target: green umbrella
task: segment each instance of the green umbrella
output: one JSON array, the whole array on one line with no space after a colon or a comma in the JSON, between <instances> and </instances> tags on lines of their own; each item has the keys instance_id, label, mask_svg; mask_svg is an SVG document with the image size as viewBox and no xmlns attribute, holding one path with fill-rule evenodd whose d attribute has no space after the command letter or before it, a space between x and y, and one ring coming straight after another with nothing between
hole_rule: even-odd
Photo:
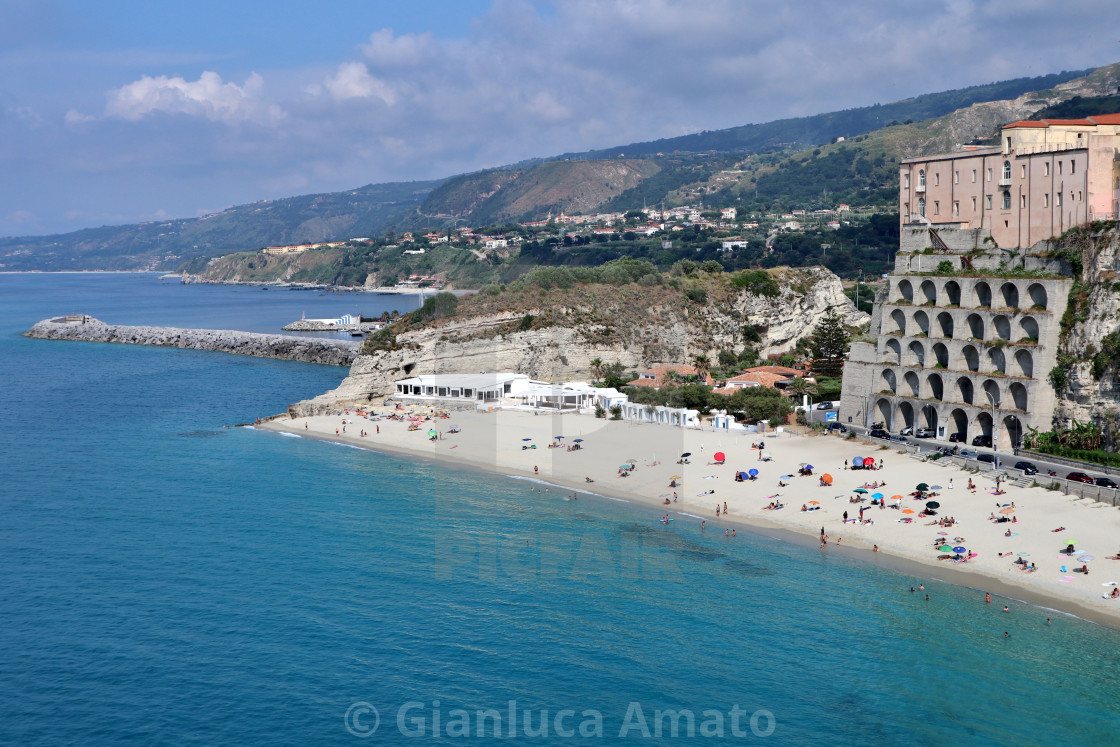
<instances>
[{"instance_id":1,"label":"green umbrella","mask_svg":"<svg viewBox=\"0 0 1120 747\"><path fill-rule=\"evenodd\" d=\"M953 551L951 546L946 544L939 547L938 550L944 552L949 552Z\"/></svg>"},{"instance_id":2,"label":"green umbrella","mask_svg":"<svg viewBox=\"0 0 1120 747\"><path fill-rule=\"evenodd\" d=\"M927 483L921 482L923 483L919 483L916 487L916 490L921 491L925 491L929 489L929 487Z\"/></svg>"}]
</instances>

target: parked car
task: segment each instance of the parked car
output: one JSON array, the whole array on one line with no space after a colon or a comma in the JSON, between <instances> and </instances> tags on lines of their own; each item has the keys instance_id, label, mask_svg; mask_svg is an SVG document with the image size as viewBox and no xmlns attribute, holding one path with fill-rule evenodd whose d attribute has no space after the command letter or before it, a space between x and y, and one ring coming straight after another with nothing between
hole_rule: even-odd
<instances>
[{"instance_id":1,"label":"parked car","mask_svg":"<svg viewBox=\"0 0 1120 747\"><path fill-rule=\"evenodd\" d=\"M906 444L909 443L908 439L904 436L900 434L894 435L893 434L889 436L889 440L896 443Z\"/></svg>"},{"instance_id":2,"label":"parked car","mask_svg":"<svg viewBox=\"0 0 1120 747\"><path fill-rule=\"evenodd\" d=\"M992 464L997 467L999 466L999 460L995 454L983 453L984 454L979 454L976 458L978 462L987 463Z\"/></svg>"},{"instance_id":3,"label":"parked car","mask_svg":"<svg viewBox=\"0 0 1120 747\"><path fill-rule=\"evenodd\" d=\"M830 401L822 401L816 405L815 409L820 410L830 410L834 408L834 403Z\"/></svg>"},{"instance_id":4,"label":"parked car","mask_svg":"<svg viewBox=\"0 0 1120 747\"><path fill-rule=\"evenodd\" d=\"M971 442L973 446L992 448L992 441L991 436L982 434L975 437Z\"/></svg>"},{"instance_id":5,"label":"parked car","mask_svg":"<svg viewBox=\"0 0 1120 747\"><path fill-rule=\"evenodd\" d=\"M959 433L950 434L948 441L956 443L966 443L966 434L958 432Z\"/></svg>"},{"instance_id":6,"label":"parked car","mask_svg":"<svg viewBox=\"0 0 1120 747\"><path fill-rule=\"evenodd\" d=\"M904 436L909 436L913 435L914 429L913 427L906 427L899 431L899 435Z\"/></svg>"},{"instance_id":7,"label":"parked car","mask_svg":"<svg viewBox=\"0 0 1120 747\"><path fill-rule=\"evenodd\" d=\"M1093 485L1094 484L1094 479L1085 473L1075 471L1067 474L1065 480Z\"/></svg>"},{"instance_id":8,"label":"parked car","mask_svg":"<svg viewBox=\"0 0 1120 747\"><path fill-rule=\"evenodd\" d=\"M1099 477L1095 479L1095 483L1097 486L1115 489L1119 487L1115 482L1108 478L1103 477Z\"/></svg>"},{"instance_id":9,"label":"parked car","mask_svg":"<svg viewBox=\"0 0 1120 747\"><path fill-rule=\"evenodd\" d=\"M888 439L890 435L886 430L882 429L874 429L869 432L869 436L872 438L884 439Z\"/></svg>"},{"instance_id":10,"label":"parked car","mask_svg":"<svg viewBox=\"0 0 1120 747\"><path fill-rule=\"evenodd\" d=\"M959 452L958 456L967 459L977 459L978 454L975 450L971 449L963 449Z\"/></svg>"},{"instance_id":11,"label":"parked car","mask_svg":"<svg viewBox=\"0 0 1120 747\"><path fill-rule=\"evenodd\" d=\"M924 439L929 438L933 438L935 434L933 429L924 427L922 427L915 430L914 437Z\"/></svg>"},{"instance_id":12,"label":"parked car","mask_svg":"<svg viewBox=\"0 0 1120 747\"><path fill-rule=\"evenodd\" d=\"M1038 474L1039 469L1032 463L1027 461L1019 461L1014 465L1015 469L1018 469L1022 471L1024 475L1030 476Z\"/></svg>"},{"instance_id":13,"label":"parked car","mask_svg":"<svg viewBox=\"0 0 1120 747\"><path fill-rule=\"evenodd\" d=\"M849 429L846 425L836 422L833 426L833 430L843 433L847 433Z\"/></svg>"}]
</instances>

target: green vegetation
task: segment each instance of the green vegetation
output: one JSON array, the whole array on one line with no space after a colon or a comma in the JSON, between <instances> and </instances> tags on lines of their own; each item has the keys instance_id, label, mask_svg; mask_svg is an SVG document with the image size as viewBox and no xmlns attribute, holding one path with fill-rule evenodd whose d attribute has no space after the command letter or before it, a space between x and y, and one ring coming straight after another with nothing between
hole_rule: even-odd
<instances>
[{"instance_id":1,"label":"green vegetation","mask_svg":"<svg viewBox=\"0 0 1120 747\"><path fill-rule=\"evenodd\" d=\"M764 271L758 270L747 270L738 273L731 278L730 283L732 287L746 290L755 295L773 297L780 295L781 290L776 280Z\"/></svg>"},{"instance_id":2,"label":"green vegetation","mask_svg":"<svg viewBox=\"0 0 1120 747\"><path fill-rule=\"evenodd\" d=\"M450 293L440 293L426 299L421 307L409 314L410 320L419 323L423 323L455 316L459 301L455 295ZM530 317L530 325L533 318Z\"/></svg>"},{"instance_id":3,"label":"green vegetation","mask_svg":"<svg viewBox=\"0 0 1120 747\"><path fill-rule=\"evenodd\" d=\"M1071 99L1043 108L1028 118L1032 120L1053 119L1073 119L1082 118L1098 114L1120 112L1120 95L1084 97L1076 96Z\"/></svg>"},{"instance_id":4,"label":"green vegetation","mask_svg":"<svg viewBox=\"0 0 1120 747\"><path fill-rule=\"evenodd\" d=\"M824 374L832 376L839 376L849 347L850 336L841 319L833 309L829 309L815 328L810 337L810 349L815 359L813 368Z\"/></svg>"},{"instance_id":5,"label":"green vegetation","mask_svg":"<svg viewBox=\"0 0 1120 747\"><path fill-rule=\"evenodd\" d=\"M710 387L697 383L669 384L658 389L633 387L626 389L631 401L640 404L655 405L693 409L706 413L716 410L723 410L740 415L745 420L751 422L766 420L777 423L782 421L792 410L790 399L777 390L766 387L741 387L730 395L717 394Z\"/></svg>"}]
</instances>

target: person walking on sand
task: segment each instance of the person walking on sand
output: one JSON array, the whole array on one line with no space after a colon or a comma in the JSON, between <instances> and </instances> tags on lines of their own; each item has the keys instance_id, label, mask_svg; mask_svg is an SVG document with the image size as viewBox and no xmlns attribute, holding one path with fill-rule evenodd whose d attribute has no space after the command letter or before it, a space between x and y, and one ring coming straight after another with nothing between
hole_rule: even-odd
<instances>
[{"instance_id":1,"label":"person walking on sand","mask_svg":"<svg viewBox=\"0 0 1120 747\"><path fill-rule=\"evenodd\" d=\"M723 504L723 512L725 516L728 512L728 508L726 500Z\"/></svg>"},{"instance_id":2,"label":"person walking on sand","mask_svg":"<svg viewBox=\"0 0 1120 747\"><path fill-rule=\"evenodd\" d=\"M953 480L954 479L950 478L947 488L949 489L953 489L954 487Z\"/></svg>"}]
</instances>

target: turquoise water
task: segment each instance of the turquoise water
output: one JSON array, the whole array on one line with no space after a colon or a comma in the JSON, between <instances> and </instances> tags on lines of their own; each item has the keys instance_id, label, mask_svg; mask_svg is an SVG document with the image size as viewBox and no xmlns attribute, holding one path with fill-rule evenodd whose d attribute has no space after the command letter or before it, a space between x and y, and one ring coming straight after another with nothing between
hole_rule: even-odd
<instances>
[{"instance_id":1,"label":"turquoise water","mask_svg":"<svg viewBox=\"0 0 1120 747\"><path fill-rule=\"evenodd\" d=\"M0 585L0 742L11 744L107 743L242 744L397 743L455 733L467 709L472 734L492 743L496 720L477 719L477 710L494 709L506 736L512 699L537 728L546 709L549 737L524 737L524 713L510 742L556 741L556 712L562 729L593 731L599 713L603 742L741 742L895 744L1113 743L1120 721L1116 706L1120 633L1013 602L1010 616L972 592L897 573L868 562L758 535L729 540L682 520L663 528L650 510L590 496L573 503L530 491L529 482L224 425L252 420L338 383L340 369L192 351L27 340L17 334L43 316L83 310L108 320L231 327L255 315L234 289L168 287L147 276L0 276ZM697 715L692 737L655 737L656 709L689 709ZM706 709L724 714L723 738L702 736L699 722L716 720ZM381 720L372 739L358 740L374 719L358 702L377 707ZM730 713L738 706L744 737L733 736ZM646 740L632 703L639 704L651 737ZM924 580L933 600L908 592Z\"/></svg>"}]
</instances>

